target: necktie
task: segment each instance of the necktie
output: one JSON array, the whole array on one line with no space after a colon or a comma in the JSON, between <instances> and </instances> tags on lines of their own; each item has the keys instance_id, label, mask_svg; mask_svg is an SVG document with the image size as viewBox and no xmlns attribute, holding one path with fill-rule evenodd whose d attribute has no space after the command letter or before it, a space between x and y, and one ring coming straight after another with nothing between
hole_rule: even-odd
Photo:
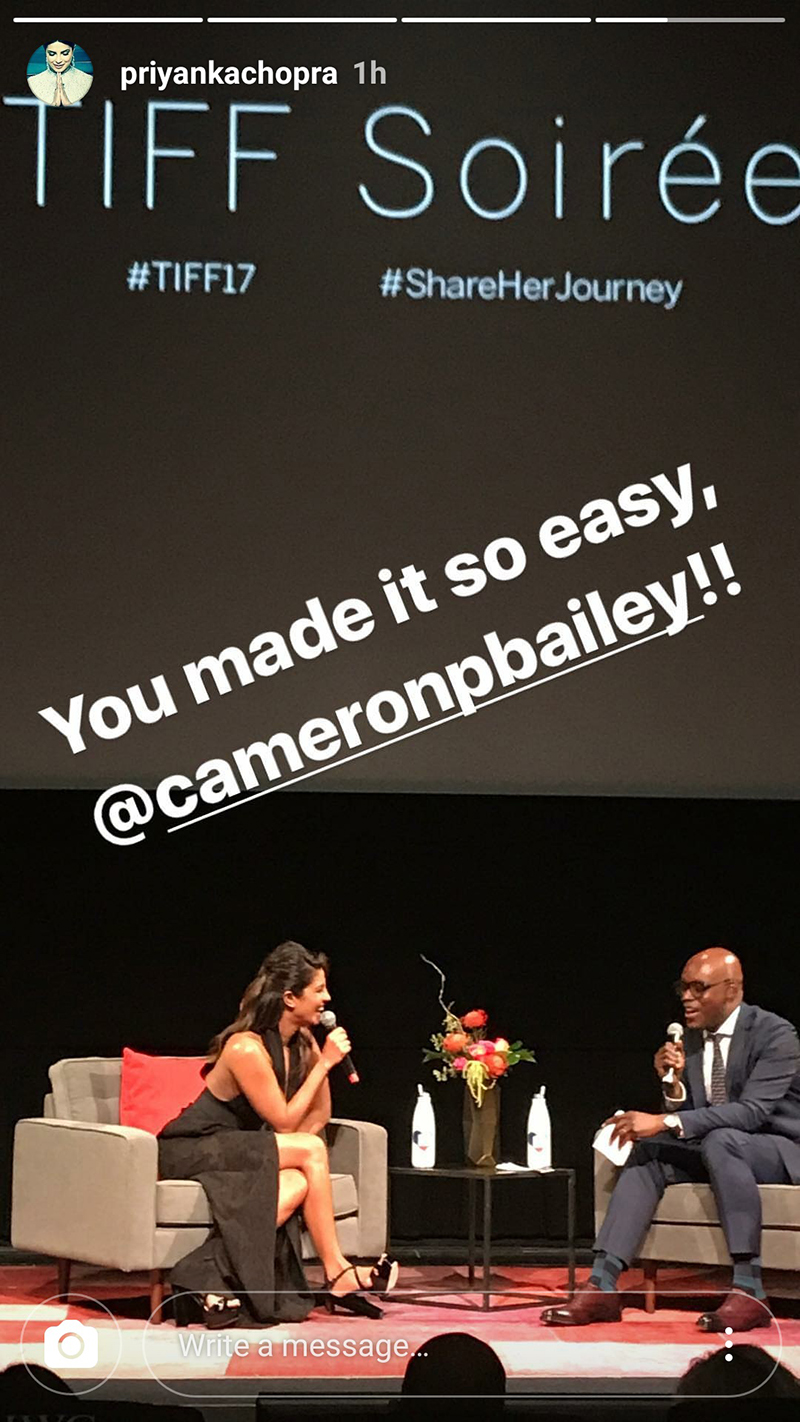
<instances>
[{"instance_id":1,"label":"necktie","mask_svg":"<svg viewBox=\"0 0 800 1422\"><path fill-rule=\"evenodd\" d=\"M711 1105L724 1104L727 1100L727 1096L725 1080L725 1067L722 1055L720 1042L723 1034L719 1033L709 1033L709 1039L713 1045L711 1084Z\"/></svg>"}]
</instances>

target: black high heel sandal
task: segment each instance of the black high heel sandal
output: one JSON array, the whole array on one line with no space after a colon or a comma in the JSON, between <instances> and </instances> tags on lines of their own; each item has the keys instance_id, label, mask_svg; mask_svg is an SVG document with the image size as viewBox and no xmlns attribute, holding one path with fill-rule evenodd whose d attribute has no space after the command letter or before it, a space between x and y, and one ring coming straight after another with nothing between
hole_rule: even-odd
<instances>
[{"instance_id":1,"label":"black high heel sandal","mask_svg":"<svg viewBox=\"0 0 800 1422\"><path fill-rule=\"evenodd\" d=\"M193 1324L201 1323L208 1329L218 1329L235 1327L241 1315L241 1305L236 1295L217 1295L218 1302L209 1306L203 1301L207 1297L188 1292L183 1292L172 1295L171 1302L172 1306L171 1311L177 1327L187 1327ZM232 1300L236 1300L235 1307Z\"/></svg>"},{"instance_id":2,"label":"black high heel sandal","mask_svg":"<svg viewBox=\"0 0 800 1422\"><path fill-rule=\"evenodd\" d=\"M371 1282L370 1289L381 1296L386 1295L396 1287L399 1270L398 1261L390 1260L384 1252L370 1271Z\"/></svg>"},{"instance_id":3,"label":"black high heel sandal","mask_svg":"<svg viewBox=\"0 0 800 1422\"><path fill-rule=\"evenodd\" d=\"M217 1302L211 1305L207 1305L204 1300L202 1308L204 1325L208 1329L236 1328L243 1308L237 1294L216 1295Z\"/></svg>"},{"instance_id":4,"label":"black high heel sandal","mask_svg":"<svg viewBox=\"0 0 800 1422\"><path fill-rule=\"evenodd\" d=\"M325 1279L324 1291L321 1300L329 1314L334 1314L337 1307L343 1311L357 1316L378 1319L383 1318L383 1310L366 1298L364 1290L360 1283L357 1270L354 1265L348 1265L331 1280ZM331 1291L334 1284L349 1271L353 1272L359 1289L335 1296Z\"/></svg>"}]
</instances>

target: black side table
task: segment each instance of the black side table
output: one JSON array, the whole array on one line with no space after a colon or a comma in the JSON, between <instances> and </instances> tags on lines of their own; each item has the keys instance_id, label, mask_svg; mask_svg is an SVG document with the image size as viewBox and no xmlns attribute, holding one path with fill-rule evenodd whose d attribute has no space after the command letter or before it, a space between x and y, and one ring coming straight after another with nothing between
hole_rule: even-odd
<instances>
[{"instance_id":1,"label":"black side table","mask_svg":"<svg viewBox=\"0 0 800 1422\"><path fill-rule=\"evenodd\" d=\"M423 1179L452 1179L466 1181L468 1189L468 1276L469 1290L482 1293L481 1311L489 1311L492 1292L504 1296L514 1291L491 1288L492 1240L492 1211L493 1185L500 1182L539 1181L555 1177L566 1181L567 1197L567 1241L568 1299L572 1299L575 1288L575 1214L576 1174L574 1169L556 1168L544 1172L531 1169L508 1171L459 1165L421 1169L409 1166L394 1166L389 1168L389 1177L412 1176ZM475 1288L476 1199L478 1183L483 1185L482 1216L482 1276L479 1288ZM524 1294L529 1301L547 1303L562 1301L551 1296L534 1298ZM434 1292L438 1295L454 1291L444 1287ZM519 1307L518 1303L499 1306L504 1309ZM465 1305L450 1305L457 1308Z\"/></svg>"}]
</instances>

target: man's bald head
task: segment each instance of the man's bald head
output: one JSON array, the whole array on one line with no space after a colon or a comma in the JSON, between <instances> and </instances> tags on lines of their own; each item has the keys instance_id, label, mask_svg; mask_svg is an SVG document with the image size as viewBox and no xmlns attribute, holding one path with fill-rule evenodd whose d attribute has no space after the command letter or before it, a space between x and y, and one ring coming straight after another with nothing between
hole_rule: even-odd
<instances>
[{"instance_id":1,"label":"man's bald head","mask_svg":"<svg viewBox=\"0 0 800 1422\"><path fill-rule=\"evenodd\" d=\"M681 997L688 1027L715 1031L743 1000L743 975L740 961L734 953L720 946L713 946L693 955L684 966L681 979Z\"/></svg>"},{"instance_id":2,"label":"man's bald head","mask_svg":"<svg viewBox=\"0 0 800 1422\"><path fill-rule=\"evenodd\" d=\"M695 980L704 980L708 977L716 977L724 975L742 985L743 975L740 961L736 955L723 947L715 946L703 950L689 959L683 970L683 977L686 981Z\"/></svg>"}]
</instances>

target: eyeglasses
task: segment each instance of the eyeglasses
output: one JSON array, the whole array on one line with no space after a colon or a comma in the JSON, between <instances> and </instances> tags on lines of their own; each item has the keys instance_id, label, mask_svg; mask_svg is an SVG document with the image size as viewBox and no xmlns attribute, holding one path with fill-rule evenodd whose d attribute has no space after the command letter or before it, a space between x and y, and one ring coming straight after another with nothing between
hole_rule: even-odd
<instances>
[{"instance_id":1,"label":"eyeglasses","mask_svg":"<svg viewBox=\"0 0 800 1422\"><path fill-rule=\"evenodd\" d=\"M712 982L706 982L698 980L691 981L679 980L673 984L673 989L676 995L681 998L688 993L695 999L701 999L710 988L733 981L729 977Z\"/></svg>"}]
</instances>

